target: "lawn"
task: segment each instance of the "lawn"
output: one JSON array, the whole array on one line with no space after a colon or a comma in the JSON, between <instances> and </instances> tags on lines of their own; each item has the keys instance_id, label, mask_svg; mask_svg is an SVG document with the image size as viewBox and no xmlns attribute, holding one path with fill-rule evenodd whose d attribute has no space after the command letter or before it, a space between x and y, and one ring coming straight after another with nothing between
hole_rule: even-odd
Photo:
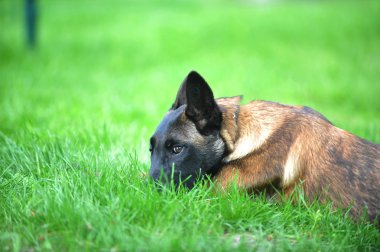
<instances>
[{"instance_id":1,"label":"lawn","mask_svg":"<svg viewBox=\"0 0 380 252\"><path fill-rule=\"evenodd\" d=\"M190 192L182 190L175 192L168 187L159 192L145 176L149 168L148 139L174 100L179 85L189 70L196 69L208 80L217 97L244 94L245 102L255 99L270 100L288 104L303 104L318 110L336 125L371 141L380 143L380 1L255 1L251 0L221 1L99 1L39 1L38 46L31 51L25 46L23 34L23 0L2 0L0 7L0 251L210 251L254 250L261 251L380 251L380 230L367 222L354 222L340 210L334 210L328 205L312 204L301 201L296 204L273 202L260 196L252 196L233 190L222 195L200 183Z\"/></svg>"}]
</instances>

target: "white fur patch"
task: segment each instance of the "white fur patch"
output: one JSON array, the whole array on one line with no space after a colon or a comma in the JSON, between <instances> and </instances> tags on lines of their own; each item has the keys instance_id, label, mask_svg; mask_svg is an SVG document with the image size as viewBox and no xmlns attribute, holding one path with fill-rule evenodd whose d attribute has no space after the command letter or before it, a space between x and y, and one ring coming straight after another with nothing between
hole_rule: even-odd
<instances>
[{"instance_id":1,"label":"white fur patch","mask_svg":"<svg viewBox=\"0 0 380 252\"><path fill-rule=\"evenodd\" d=\"M244 136L239 138L237 142L235 144L235 148L232 153L231 153L226 157L222 161L226 163L234 160L239 159L244 157L255 150L261 147L262 144L266 141L270 134L271 134L272 130L268 129L266 129L261 131L261 132L258 136L256 135L248 134Z\"/></svg>"},{"instance_id":2,"label":"white fur patch","mask_svg":"<svg viewBox=\"0 0 380 252\"><path fill-rule=\"evenodd\" d=\"M294 151L291 151L288 155L287 160L284 167L284 171L282 185L285 186L290 185L296 178L298 174L299 170L299 157L298 153L294 153Z\"/></svg>"}]
</instances>

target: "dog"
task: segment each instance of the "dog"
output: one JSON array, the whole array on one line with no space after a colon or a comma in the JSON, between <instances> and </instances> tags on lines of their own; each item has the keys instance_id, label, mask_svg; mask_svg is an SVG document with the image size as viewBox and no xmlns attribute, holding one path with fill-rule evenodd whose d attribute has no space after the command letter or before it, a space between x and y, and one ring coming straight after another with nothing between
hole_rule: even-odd
<instances>
[{"instance_id":1,"label":"dog","mask_svg":"<svg viewBox=\"0 0 380 252\"><path fill-rule=\"evenodd\" d=\"M180 183L191 189L197 180L207 175L224 189L235 183L244 190L255 191L271 187L289 196L296 186L300 185L305 195L310 199L331 200L336 206L351 207L350 214L357 218L365 209L370 220L374 221L379 214L380 196L380 145L369 142L335 126L321 114L309 107L284 105L273 102L256 100L244 105L240 105L242 96L215 99L212 90L202 76L195 71L191 71L182 83L172 106L159 125L150 140L151 164L149 175L155 180L173 181L177 187Z\"/></svg>"}]
</instances>

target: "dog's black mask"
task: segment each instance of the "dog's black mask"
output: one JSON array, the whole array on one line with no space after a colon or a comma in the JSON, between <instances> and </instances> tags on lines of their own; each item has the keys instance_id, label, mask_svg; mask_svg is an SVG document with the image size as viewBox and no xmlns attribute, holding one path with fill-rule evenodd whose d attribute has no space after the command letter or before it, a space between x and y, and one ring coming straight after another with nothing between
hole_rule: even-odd
<instances>
[{"instance_id":1,"label":"dog's black mask","mask_svg":"<svg viewBox=\"0 0 380 252\"><path fill-rule=\"evenodd\" d=\"M160 123L150 140L151 161L150 176L154 179L163 182L169 182L172 180L177 187L182 182L187 188L192 188L196 180L206 174L212 174L216 168L220 165L225 149L225 144L219 134L222 120L222 114L214 99L213 93L204 79L197 72L191 71L182 84L179 90L175 101L172 107Z\"/></svg>"}]
</instances>

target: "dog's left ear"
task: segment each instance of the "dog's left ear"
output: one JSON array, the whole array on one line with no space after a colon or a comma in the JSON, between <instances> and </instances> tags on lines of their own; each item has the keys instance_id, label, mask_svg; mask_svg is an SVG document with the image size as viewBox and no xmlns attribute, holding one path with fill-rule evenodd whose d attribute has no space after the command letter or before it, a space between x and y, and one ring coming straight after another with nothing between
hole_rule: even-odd
<instances>
[{"instance_id":1,"label":"dog's left ear","mask_svg":"<svg viewBox=\"0 0 380 252\"><path fill-rule=\"evenodd\" d=\"M187 105L185 113L188 118L195 123L197 130L202 134L206 135L210 134L215 130L219 130L221 126L222 118L222 114L217 104L216 103L211 89L207 83L200 74L192 70L188 75L181 87L182 88L186 90L185 101Z\"/></svg>"}]
</instances>

